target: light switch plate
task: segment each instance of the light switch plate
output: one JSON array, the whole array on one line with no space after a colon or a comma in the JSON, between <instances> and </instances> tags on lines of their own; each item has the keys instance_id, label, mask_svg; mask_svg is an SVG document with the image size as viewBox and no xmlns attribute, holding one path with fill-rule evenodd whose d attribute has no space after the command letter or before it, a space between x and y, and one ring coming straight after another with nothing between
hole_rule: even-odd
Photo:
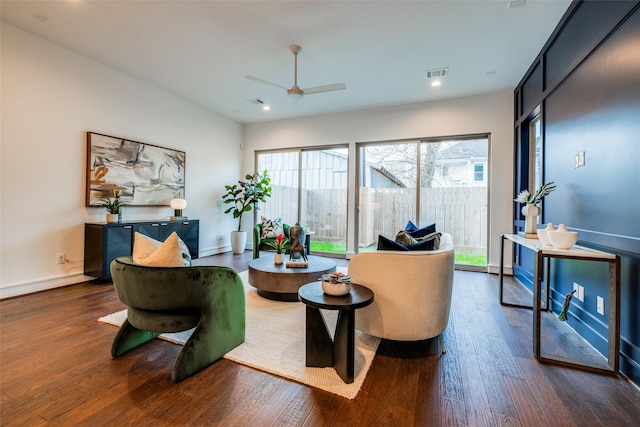
<instances>
[{"instance_id":1,"label":"light switch plate","mask_svg":"<svg viewBox=\"0 0 640 427\"><path fill-rule=\"evenodd\" d=\"M597 297L597 313L604 316L605 312L604 304L604 300L602 297L598 296Z\"/></svg>"}]
</instances>

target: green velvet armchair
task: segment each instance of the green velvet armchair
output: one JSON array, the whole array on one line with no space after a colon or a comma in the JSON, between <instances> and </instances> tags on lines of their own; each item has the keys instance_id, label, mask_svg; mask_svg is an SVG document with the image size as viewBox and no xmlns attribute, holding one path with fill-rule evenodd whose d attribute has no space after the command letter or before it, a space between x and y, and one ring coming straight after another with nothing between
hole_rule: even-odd
<instances>
[{"instance_id":1,"label":"green velvet armchair","mask_svg":"<svg viewBox=\"0 0 640 427\"><path fill-rule=\"evenodd\" d=\"M172 371L172 381L177 383L207 367L231 350L245 341L245 295L243 282L234 270L226 267L201 266L193 267L151 267L134 264L131 257L120 257L113 261L110 267L114 285L118 298L128 307L127 316L112 344L111 355L115 358L163 333L184 331L195 327L194 332L185 344L177 358Z\"/></svg>"},{"instance_id":2,"label":"green velvet armchair","mask_svg":"<svg viewBox=\"0 0 640 427\"><path fill-rule=\"evenodd\" d=\"M267 242L274 242L276 238L271 238L261 239L262 231L262 223L259 223L254 226L253 235L253 259L259 258L260 254L260 250L265 250L274 251L273 247L271 247ZM290 225L286 224L283 224L285 238L289 239L290 235Z\"/></svg>"}]
</instances>

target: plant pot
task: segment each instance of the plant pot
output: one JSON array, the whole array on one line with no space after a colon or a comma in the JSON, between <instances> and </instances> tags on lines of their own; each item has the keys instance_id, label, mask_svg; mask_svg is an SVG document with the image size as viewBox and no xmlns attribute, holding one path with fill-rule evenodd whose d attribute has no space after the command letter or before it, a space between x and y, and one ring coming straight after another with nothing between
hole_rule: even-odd
<instances>
[{"instance_id":1,"label":"plant pot","mask_svg":"<svg viewBox=\"0 0 640 427\"><path fill-rule=\"evenodd\" d=\"M283 264L284 258L284 254L280 253L276 253L275 255L274 253L274 264L278 265Z\"/></svg>"},{"instance_id":2,"label":"plant pot","mask_svg":"<svg viewBox=\"0 0 640 427\"><path fill-rule=\"evenodd\" d=\"M348 283L335 283L324 281L322 281L322 288L323 292L329 295L334 296L341 296L346 295L350 292L351 288L351 284L347 282Z\"/></svg>"},{"instance_id":3,"label":"plant pot","mask_svg":"<svg viewBox=\"0 0 640 427\"><path fill-rule=\"evenodd\" d=\"M232 231L231 234L231 244L232 250L234 254L243 254L246 248L247 235L247 231Z\"/></svg>"},{"instance_id":4,"label":"plant pot","mask_svg":"<svg viewBox=\"0 0 640 427\"><path fill-rule=\"evenodd\" d=\"M117 214L106 214L106 222L109 223L117 223L118 221L118 216L120 216L116 213Z\"/></svg>"}]
</instances>

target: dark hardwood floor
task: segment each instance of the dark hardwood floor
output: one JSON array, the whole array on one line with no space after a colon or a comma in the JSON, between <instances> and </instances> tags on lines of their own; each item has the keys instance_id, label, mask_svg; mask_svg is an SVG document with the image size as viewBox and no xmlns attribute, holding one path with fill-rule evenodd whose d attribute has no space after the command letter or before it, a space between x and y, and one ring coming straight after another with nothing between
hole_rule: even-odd
<instances>
[{"instance_id":1,"label":"dark hardwood floor","mask_svg":"<svg viewBox=\"0 0 640 427\"><path fill-rule=\"evenodd\" d=\"M399 351L378 351L362 389L353 401L222 359L203 371L175 386L169 374L180 347L157 339L117 359L110 358L110 347L117 328L96 321L100 316L123 309L110 284L79 284L1 301L0 360L1 426L59 425L63 426L164 425L217 426L430 426L448 425L489 426L638 426L640 421L640 391L622 377L610 377L539 363L532 357L532 311L499 306L496 275L456 271L450 322L444 337L447 353L443 355L399 357ZM554 340L548 341L546 350L584 354L591 349L551 318L545 320L545 333L558 336L562 345L554 350ZM251 253L240 256L225 254L196 260L199 265L228 265L239 271L246 270ZM530 298L530 294L518 291L518 285L509 278L511 298Z\"/></svg>"}]
</instances>

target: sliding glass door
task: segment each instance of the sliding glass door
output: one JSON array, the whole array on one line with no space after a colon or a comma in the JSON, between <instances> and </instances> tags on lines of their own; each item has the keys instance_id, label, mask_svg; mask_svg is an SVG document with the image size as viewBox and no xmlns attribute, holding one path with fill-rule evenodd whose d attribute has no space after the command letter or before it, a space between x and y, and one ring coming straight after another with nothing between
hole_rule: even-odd
<instances>
[{"instance_id":1,"label":"sliding glass door","mask_svg":"<svg viewBox=\"0 0 640 427\"><path fill-rule=\"evenodd\" d=\"M344 256L346 252L347 224L348 148L340 147L287 150L257 153L256 163L258 171L267 170L271 178L272 196L262 208L260 215L269 218L282 217L284 222L290 224L297 222L308 227L311 233L311 253Z\"/></svg>"},{"instance_id":2,"label":"sliding glass door","mask_svg":"<svg viewBox=\"0 0 640 427\"><path fill-rule=\"evenodd\" d=\"M439 140L419 140L379 143L358 144L358 237L358 252L377 248L378 234L393 239L398 231L403 229L409 220L422 227L436 222L437 231L444 231L452 235L456 251L456 264L486 269L487 236L488 164L488 136L471 138Z\"/></svg>"},{"instance_id":3,"label":"sliding glass door","mask_svg":"<svg viewBox=\"0 0 640 427\"><path fill-rule=\"evenodd\" d=\"M358 176L358 251L376 250L379 235L393 239L396 233L404 228L408 220L416 220L416 181L418 174L416 158L418 146L415 142L398 142L381 144L367 144L360 147L358 162L359 171Z\"/></svg>"}]
</instances>

